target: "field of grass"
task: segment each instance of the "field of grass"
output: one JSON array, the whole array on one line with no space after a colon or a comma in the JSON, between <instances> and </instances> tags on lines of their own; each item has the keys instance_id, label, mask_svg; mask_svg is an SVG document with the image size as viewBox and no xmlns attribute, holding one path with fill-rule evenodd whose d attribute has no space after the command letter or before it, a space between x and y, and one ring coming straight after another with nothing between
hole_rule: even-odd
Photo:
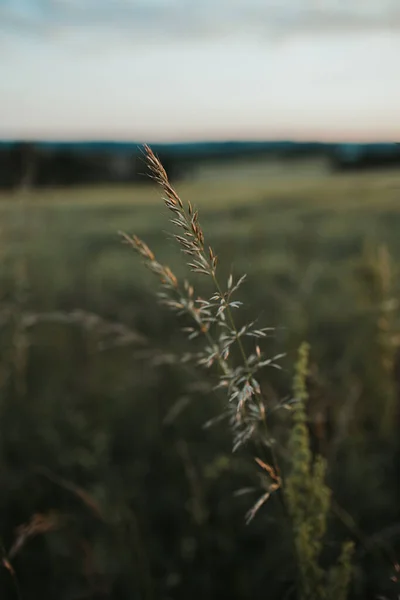
<instances>
[{"instance_id":1,"label":"field of grass","mask_svg":"<svg viewBox=\"0 0 400 600\"><path fill-rule=\"evenodd\" d=\"M289 164L286 175L280 178L251 178L251 171L244 169L240 178L233 179L226 169L223 178L212 180L202 177L178 185L178 191L200 209L204 228L215 245L241 270L261 269L265 271L275 270L282 262L294 260L293 251L298 242L313 245L311 261L330 261L336 256L349 259L365 241L387 244L395 254L400 243L397 231L400 207L400 171L335 176L321 170L305 177L297 172L291 173ZM15 244L29 248L30 260L39 260L41 273L62 272L69 284L74 275L76 266L86 267L88 277L93 278L96 285L119 279L128 285L132 271L132 258L118 242L117 232L122 230L149 237L170 261L171 243L165 241L166 217L159 191L153 186L128 186L122 187L35 191L23 197L7 194L0 195L0 208L3 235L8 241L3 246L3 253L11 252Z\"/></svg>"},{"instance_id":2,"label":"field of grass","mask_svg":"<svg viewBox=\"0 0 400 600\"><path fill-rule=\"evenodd\" d=\"M207 392L208 379L154 359L188 349L174 317L156 305L157 284L131 249L122 243L117 232L137 233L178 276L188 273L171 237L172 228L158 188L148 185L38 191L0 195L1 274L1 463L4 491L0 505L0 535L6 549L12 546L16 526L29 522L33 514L54 510L69 517L68 526L31 540L13 560L23 598L72 598L182 598L227 597L234 599L280 598L293 577L290 544L276 503L267 504L249 527L244 525L244 515L254 499L233 496L237 488L254 484L254 476L243 457L231 458L229 432L221 428L203 431L202 424L222 409ZM260 381L272 395L289 394L297 346L305 339L311 343L312 369L310 422L325 421L315 440L332 458L330 477L336 497L354 519L356 548L357 576L352 595L361 599L370 586L384 597L395 598L390 578L399 544L392 534L399 522L397 471L399 461L398 442L379 437L388 381L397 398L399 385L395 371L388 374L382 362L382 318L393 355L398 347L398 262L400 258L400 171L334 175L318 167L294 168L287 164L279 175L257 174L247 165L216 174L212 169L177 185L180 195L199 209L202 228L219 257L221 277L249 275L239 295L244 304L238 321L259 317L262 325L277 327L275 339L267 343L271 352L287 352L282 375L266 373ZM16 597L8 572L1 574L6 598ZM377 551L361 541L384 537ZM333 523L334 538L343 539L343 524ZM196 289L202 294L207 288L200 276ZM51 476L34 478L38 468ZM138 336L121 334L124 328Z\"/></svg>"}]
</instances>

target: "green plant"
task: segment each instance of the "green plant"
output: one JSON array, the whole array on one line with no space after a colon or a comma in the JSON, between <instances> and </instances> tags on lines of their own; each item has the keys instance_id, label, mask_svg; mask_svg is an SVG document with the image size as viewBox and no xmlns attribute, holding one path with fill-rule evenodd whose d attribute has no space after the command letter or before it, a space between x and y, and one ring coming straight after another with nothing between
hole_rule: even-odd
<instances>
[{"instance_id":1,"label":"green plant","mask_svg":"<svg viewBox=\"0 0 400 600\"><path fill-rule=\"evenodd\" d=\"M293 525L294 540L299 572L300 598L304 600L323 600L327 599L338 600L346 600L351 570L351 558L354 546L350 543L344 544L337 564L326 573L320 563L330 506L331 492L325 482L326 474L326 463L321 456L317 456L314 461L310 448L310 439L307 425L306 402L308 397L306 383L308 365L309 345L305 343L300 346L293 389L296 402L294 406L293 417L294 423L290 435L289 444L291 468L284 487L288 509Z\"/></svg>"},{"instance_id":2,"label":"green plant","mask_svg":"<svg viewBox=\"0 0 400 600\"><path fill-rule=\"evenodd\" d=\"M396 422L397 400L397 393L395 375L396 361L399 345L397 314L398 305L395 272L390 254L387 246L382 245L377 248L366 246L362 259L357 271L357 282L361 291L359 303L366 330L369 326L370 337L368 341L368 346L370 353L363 378L366 400L370 422L376 423L378 432L384 437L389 437L395 434L394 426Z\"/></svg>"}]
</instances>

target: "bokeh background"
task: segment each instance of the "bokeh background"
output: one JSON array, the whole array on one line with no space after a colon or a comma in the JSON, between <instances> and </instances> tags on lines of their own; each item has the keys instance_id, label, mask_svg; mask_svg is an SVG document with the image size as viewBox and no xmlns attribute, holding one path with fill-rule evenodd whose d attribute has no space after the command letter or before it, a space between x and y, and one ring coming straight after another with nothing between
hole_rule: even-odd
<instances>
[{"instance_id":1,"label":"bokeh background","mask_svg":"<svg viewBox=\"0 0 400 600\"><path fill-rule=\"evenodd\" d=\"M344 538L356 543L352 597L398 599L397 564L400 549L399 468L400 336L398 311L400 235L400 82L397 71L400 48L400 7L397 0L229 0L0 0L0 498L1 598L30 600L227 598L231 600L296 598L295 568L290 528L273 496L246 526L245 515L260 495L259 473L249 450L232 454L231 432L224 421L208 429L203 426L223 411L227 399L212 392L216 376L182 363L181 356L191 348L175 316L157 303L157 283L117 232L139 234L179 277L190 276L199 295L209 290L201 278L192 277L170 235L171 228L159 188L147 177L141 146L147 142L160 157L180 195L198 207L203 230L218 255L222 277L248 275L240 293L239 324L255 319L277 332L264 346L270 354L286 353L281 372L264 371L261 383L269 396L282 399L290 395L297 348L304 339L311 344L308 416L313 448L327 457L336 510L329 524L328 559Z\"/></svg>"}]
</instances>

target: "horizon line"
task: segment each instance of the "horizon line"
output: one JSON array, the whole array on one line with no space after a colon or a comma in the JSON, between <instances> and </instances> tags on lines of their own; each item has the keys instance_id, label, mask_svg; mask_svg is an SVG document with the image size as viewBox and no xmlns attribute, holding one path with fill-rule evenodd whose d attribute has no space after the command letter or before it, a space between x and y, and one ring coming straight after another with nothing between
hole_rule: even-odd
<instances>
[{"instance_id":1,"label":"horizon line","mask_svg":"<svg viewBox=\"0 0 400 600\"><path fill-rule=\"evenodd\" d=\"M154 132L137 131L136 133L122 130L108 131L97 131L90 128L85 131L60 129L52 132L41 128L33 128L27 131L3 127L0 131L0 140L15 140L29 142L106 142L148 144L168 144L250 142L283 142L328 143L391 143L400 141L400 126L388 129L383 127L372 127L362 132L356 129L340 128L333 131L318 127L300 128L268 128L263 132L258 128L248 127L247 132L240 129L230 128L212 128L206 127L202 131L194 128L190 131L174 133L165 132L158 134Z\"/></svg>"},{"instance_id":2,"label":"horizon line","mask_svg":"<svg viewBox=\"0 0 400 600\"><path fill-rule=\"evenodd\" d=\"M116 144L144 146L145 145L172 146L176 145L211 144L280 144L284 143L297 144L316 144L320 145L343 144L358 144L362 145L379 144L400 144L393 139L380 137L351 139L339 138L328 138L320 139L312 137L299 139L295 136L291 137L239 138L200 138L161 140L144 141L137 138L107 137L79 137L58 137L3 136L0 135L0 144L28 143L47 144Z\"/></svg>"}]
</instances>

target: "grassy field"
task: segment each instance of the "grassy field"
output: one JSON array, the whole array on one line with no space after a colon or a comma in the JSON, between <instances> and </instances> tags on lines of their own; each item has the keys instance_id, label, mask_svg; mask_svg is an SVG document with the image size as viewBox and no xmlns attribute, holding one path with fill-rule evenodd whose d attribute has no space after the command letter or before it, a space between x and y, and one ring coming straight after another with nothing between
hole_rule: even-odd
<instances>
[{"instance_id":1,"label":"grassy field","mask_svg":"<svg viewBox=\"0 0 400 600\"><path fill-rule=\"evenodd\" d=\"M249 168L242 169L242 176L233 181L226 169L220 179L200 178L179 184L178 191L200 209L201 221L210 241L218 251L222 265L249 274L250 285L261 282L260 296L270 295L268 279L299 279L296 283L314 293L310 286L317 285L330 274L336 280L334 293L340 298L346 279L344 273L361 254L365 244L375 245L386 244L396 258L400 250L399 226L400 222L400 172L390 172L334 176L320 169L306 176L300 170L291 173L289 164L285 178L248 178ZM11 268L15 254L25 256L33 294L46 309L69 296L68 304L72 304L73 290L77 292L76 300L101 312L106 304L115 304L113 297L117 291L132 289L139 281L150 281L136 259L120 242L118 235L120 230L141 235L158 252L162 253L163 260L181 272L182 262L166 232L170 230L160 193L154 186L120 187L37 191L24 195L0 195L4 264Z\"/></svg>"},{"instance_id":2,"label":"grassy field","mask_svg":"<svg viewBox=\"0 0 400 600\"><path fill-rule=\"evenodd\" d=\"M204 432L201 425L221 409L201 386L205 380L152 360L158 351L165 356L188 349L174 318L156 304L157 285L133 251L121 243L118 231L138 234L179 276L188 273L171 237L171 227L158 189L152 185L40 191L0 195L1 239L1 367L0 372L2 437L0 459L5 486L0 509L0 537L10 546L15 528L36 513L54 509L74 516L70 528L30 543L15 564L24 597L69 598L102 592L108 598L182 598L227 597L236 599L280 598L293 572L286 532L276 504L266 505L254 525L244 528L243 516L252 501L233 496L234 490L255 480L241 460L230 458L230 433L220 428ZM388 382L396 388L397 378L382 367L382 317L394 349L398 343L398 263L400 256L400 171L333 175L319 165L288 165L245 166L217 171L212 165L193 178L176 185L180 195L199 209L202 228L219 257L221 278L248 273L239 297L244 303L238 321L259 317L262 325L279 328L267 348L274 352L287 352L283 374L266 373L261 381L272 394L290 394L292 369L298 346L305 338L311 343L313 372L311 414L331 415L330 428L321 441L344 455L332 461L330 476L336 495L368 540L398 524L397 446L378 438ZM375 554L356 535L358 576L353 597L363 599L370 585L378 593L386 593L393 563ZM92 500L78 504L64 490L76 489L58 481L57 476L81 486ZM40 319L22 331L23 315L53 315L61 311L67 318ZM139 334L117 344L111 322ZM40 482L32 478L38 464L54 475ZM102 519L87 515L89 502L101 508ZM390 549L398 552L398 543L385 532ZM83 563L77 553L84 541L87 554ZM200 294L208 291L201 277L196 285ZM336 523L333 536L343 537L343 526ZM99 326L87 314L107 320ZM95 577L87 576L89 556ZM43 577L51 561L51 575ZM80 319L75 310L86 311Z\"/></svg>"},{"instance_id":3,"label":"grassy field","mask_svg":"<svg viewBox=\"0 0 400 600\"><path fill-rule=\"evenodd\" d=\"M400 187L400 171L336 176L320 169L291 172L289 163L286 174L280 177L251 178L251 170L236 168L234 180L227 168L219 178L200 177L177 186L182 197L190 200L200 211L204 228L214 243L222 245L222 252L228 241L235 263L240 269L262 264L267 270L290 254L289 247L305 236L315 248L315 259L331 258L330 254L346 255L346 247L359 247L363 240L388 244L395 253L399 243L397 234ZM1 194L0 201L3 235L8 238L8 244L4 244L3 253L17 245L28 245L30 256L57 263L67 277L72 276L64 261L86 264L93 277L125 277L128 272L122 266L132 259L119 247L117 232L122 230L147 236L169 256L170 244L164 241L163 231L167 228L166 215L158 190L153 186L128 186L120 187L37 191L23 195Z\"/></svg>"}]
</instances>

